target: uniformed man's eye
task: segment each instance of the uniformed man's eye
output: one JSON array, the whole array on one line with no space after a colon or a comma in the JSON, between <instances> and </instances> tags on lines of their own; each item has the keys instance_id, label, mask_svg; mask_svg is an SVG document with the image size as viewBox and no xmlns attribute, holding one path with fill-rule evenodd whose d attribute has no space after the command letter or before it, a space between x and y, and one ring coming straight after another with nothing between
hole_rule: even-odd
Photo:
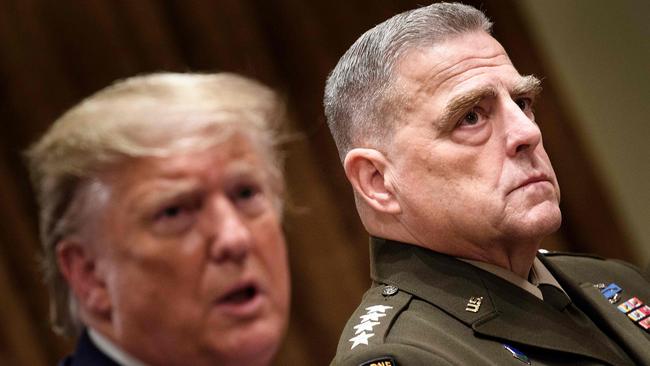
<instances>
[{"instance_id":1,"label":"uniformed man's eye","mask_svg":"<svg viewBox=\"0 0 650 366\"><path fill-rule=\"evenodd\" d=\"M530 109L532 106L532 99L530 98L519 98L515 100L515 102L522 111L526 111Z\"/></svg>"},{"instance_id":2,"label":"uniformed man's eye","mask_svg":"<svg viewBox=\"0 0 650 366\"><path fill-rule=\"evenodd\" d=\"M465 114L458 123L459 128L460 127L465 126L473 126L479 124L481 120L481 115L479 109L476 107L470 111Z\"/></svg>"},{"instance_id":3,"label":"uniformed man's eye","mask_svg":"<svg viewBox=\"0 0 650 366\"><path fill-rule=\"evenodd\" d=\"M465 115L463 122L468 125L474 125L474 124L478 123L479 118L478 114L474 111L472 111Z\"/></svg>"}]
</instances>

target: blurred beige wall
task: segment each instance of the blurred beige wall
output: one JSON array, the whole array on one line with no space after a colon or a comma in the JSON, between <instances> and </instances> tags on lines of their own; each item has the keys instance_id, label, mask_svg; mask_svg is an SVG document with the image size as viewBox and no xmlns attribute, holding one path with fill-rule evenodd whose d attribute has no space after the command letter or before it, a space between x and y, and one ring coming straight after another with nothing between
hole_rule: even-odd
<instances>
[{"instance_id":1,"label":"blurred beige wall","mask_svg":"<svg viewBox=\"0 0 650 366\"><path fill-rule=\"evenodd\" d=\"M634 262L644 266L650 263L650 32L650 1L644 0L543 0L521 0L521 7L528 20L532 36L536 39L551 74L544 76L553 80L571 116L577 123L576 128L588 152L595 162L595 167L610 195L632 241L633 249L639 256Z\"/></svg>"}]
</instances>

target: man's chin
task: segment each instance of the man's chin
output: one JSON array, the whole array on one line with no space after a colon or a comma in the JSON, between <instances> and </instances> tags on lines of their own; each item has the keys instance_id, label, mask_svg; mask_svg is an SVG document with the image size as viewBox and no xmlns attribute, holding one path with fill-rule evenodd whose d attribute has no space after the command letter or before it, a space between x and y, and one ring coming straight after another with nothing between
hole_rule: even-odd
<instances>
[{"instance_id":1,"label":"man's chin","mask_svg":"<svg viewBox=\"0 0 650 366\"><path fill-rule=\"evenodd\" d=\"M216 334L210 341L211 345L209 352L213 354L214 358L218 360L217 364L222 365L247 365L256 366L269 365L278 349L284 334L284 327L277 325L261 322L258 324L252 324L244 329L234 329L226 332L230 334Z\"/></svg>"},{"instance_id":2,"label":"man's chin","mask_svg":"<svg viewBox=\"0 0 650 366\"><path fill-rule=\"evenodd\" d=\"M558 230L561 224L562 218L561 212L557 204L549 202L545 202L535 206L522 214L513 217L505 223L506 226L502 232L506 233L510 239L521 240L531 240L538 241Z\"/></svg>"},{"instance_id":3,"label":"man's chin","mask_svg":"<svg viewBox=\"0 0 650 366\"><path fill-rule=\"evenodd\" d=\"M562 216L558 206L550 207L543 210L539 210L540 212L532 212L527 221L521 225L522 236L537 237L541 239L557 231L561 227Z\"/></svg>"}]
</instances>

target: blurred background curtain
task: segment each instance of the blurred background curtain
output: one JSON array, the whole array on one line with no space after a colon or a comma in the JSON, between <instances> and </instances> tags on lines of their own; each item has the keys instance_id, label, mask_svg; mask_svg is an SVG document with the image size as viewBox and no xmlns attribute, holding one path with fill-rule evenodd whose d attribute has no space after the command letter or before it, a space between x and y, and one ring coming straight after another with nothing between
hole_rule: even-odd
<instances>
[{"instance_id":1,"label":"blurred background curtain","mask_svg":"<svg viewBox=\"0 0 650 366\"><path fill-rule=\"evenodd\" d=\"M345 51L363 31L399 12L422 5L422 1L374 0L331 1L327 0L275 0L261 1L221 0L0 0L0 109L2 124L0 135L0 262L0 365L53 365L72 348L71 342L55 336L48 327L46 293L40 281L37 259L39 248L37 235L36 208L21 154L65 109L116 79L153 71L232 71L256 78L278 89L288 100L292 130L299 136L286 145L289 202L284 225L289 244L293 281L292 317L289 334L276 363L280 365L326 365L334 354L340 330L368 285L368 238L357 216L352 197L325 122L322 109L322 95L325 78ZM533 7L528 1L465 1L484 10L495 22L494 32L522 74L532 73L544 78L544 93L535 113L562 187L563 228L543 244L546 248L594 253L645 265L647 254L639 250L638 238L626 223L625 215L634 215L617 206L616 194L586 144L580 115L576 112L547 48L541 47L545 36L534 32L532 25L546 9ZM646 54L650 44L632 44ZM642 193L647 202L647 180ZM648 104L647 93L639 99ZM647 172L648 165L636 169ZM638 153L647 156L647 148Z\"/></svg>"}]
</instances>

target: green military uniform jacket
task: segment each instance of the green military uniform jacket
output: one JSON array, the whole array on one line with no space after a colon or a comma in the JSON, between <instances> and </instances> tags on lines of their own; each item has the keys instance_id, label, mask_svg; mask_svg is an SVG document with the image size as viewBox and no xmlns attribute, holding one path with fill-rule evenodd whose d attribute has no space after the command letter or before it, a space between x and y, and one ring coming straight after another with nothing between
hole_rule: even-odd
<instances>
[{"instance_id":1,"label":"green military uniform jacket","mask_svg":"<svg viewBox=\"0 0 650 366\"><path fill-rule=\"evenodd\" d=\"M560 311L510 282L463 261L416 246L377 238L371 240L371 274L373 285L345 327L332 365L394 366L399 365L590 365L650 365L650 334L616 308L632 296L650 304L650 288L648 279L634 267L619 261L566 254L540 254L539 258L568 294L572 302ZM618 303L612 305L595 285L615 283L622 289Z\"/></svg>"}]
</instances>

